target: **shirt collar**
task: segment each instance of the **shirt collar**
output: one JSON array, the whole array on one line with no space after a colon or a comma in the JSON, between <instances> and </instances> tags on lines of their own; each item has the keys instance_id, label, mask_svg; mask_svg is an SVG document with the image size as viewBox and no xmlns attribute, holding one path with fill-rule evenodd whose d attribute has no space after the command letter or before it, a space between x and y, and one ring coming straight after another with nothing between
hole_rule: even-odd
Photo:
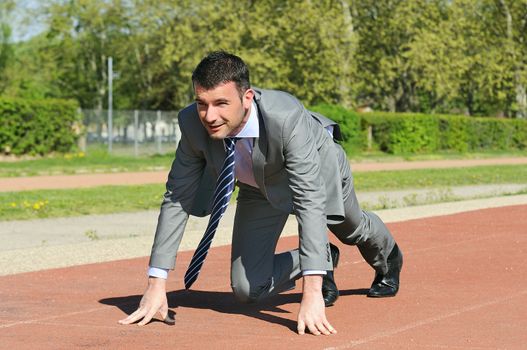
<instances>
[{"instance_id":1,"label":"shirt collar","mask_svg":"<svg viewBox=\"0 0 527 350\"><path fill-rule=\"evenodd\" d=\"M235 137L238 138L254 138L259 137L259 124L257 112L257 107L254 101L253 101L251 105L251 109L249 117L244 127Z\"/></svg>"}]
</instances>

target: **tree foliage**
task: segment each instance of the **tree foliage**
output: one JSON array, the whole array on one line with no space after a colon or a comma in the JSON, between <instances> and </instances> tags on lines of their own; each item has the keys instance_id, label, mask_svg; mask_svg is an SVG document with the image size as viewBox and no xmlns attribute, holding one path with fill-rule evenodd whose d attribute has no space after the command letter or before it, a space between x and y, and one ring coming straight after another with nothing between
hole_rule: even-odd
<instances>
[{"instance_id":1,"label":"tree foliage","mask_svg":"<svg viewBox=\"0 0 527 350\"><path fill-rule=\"evenodd\" d=\"M5 74L8 67L12 58L13 50L11 43L10 45L11 28L8 19L13 9L14 5L14 1L7 1L0 3L0 93L6 88L7 84L6 85L7 80Z\"/></svg>"},{"instance_id":2,"label":"tree foliage","mask_svg":"<svg viewBox=\"0 0 527 350\"><path fill-rule=\"evenodd\" d=\"M114 101L117 108L179 109L193 99L190 78L192 70L202 57L212 50L226 49L242 56L249 65L253 84L261 87L282 89L297 95L305 104L335 103L350 107L369 106L378 110L410 112L460 112L472 115L527 116L527 0L394 0L386 1L364 0L261 0L255 1L209 0L49 0L39 9L48 26L45 32L22 43L9 44L4 31L0 35L0 92L7 96L73 98L86 108L104 108L108 93L107 58L112 57L118 75L114 81ZM0 26L7 27L0 16Z\"/></svg>"}]
</instances>

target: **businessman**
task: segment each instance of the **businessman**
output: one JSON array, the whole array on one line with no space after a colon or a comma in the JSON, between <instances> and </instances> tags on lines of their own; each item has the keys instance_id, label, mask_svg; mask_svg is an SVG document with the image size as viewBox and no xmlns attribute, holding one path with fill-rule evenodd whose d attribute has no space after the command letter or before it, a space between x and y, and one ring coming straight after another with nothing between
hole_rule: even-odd
<instances>
[{"instance_id":1,"label":"businessman","mask_svg":"<svg viewBox=\"0 0 527 350\"><path fill-rule=\"evenodd\" d=\"M148 284L138 309L119 323L145 325L159 312L166 320L168 313L166 282L169 270L174 269L177 252L189 215L204 216L210 214L209 224L185 274L185 285L188 289L197 279L218 223L227 205L235 183L239 188L232 240L231 263L231 285L235 298L244 303L255 303L278 293L294 288L296 279L302 279L302 297L297 318L297 332L303 335L307 331L315 335L337 333L325 316L325 307L334 304L339 295L333 272L341 252L329 242L327 228L344 244L357 246L362 256L375 272L375 277L368 294L370 298L395 296L399 288L399 276L402 265L402 254L386 226L375 214L361 210L354 191L352 175L345 153L336 140L341 139L338 125L321 115L306 110L296 98L284 92L251 88L248 68L241 58L221 50L207 55L196 67L192 76L195 102L182 110L178 117L182 136L169 174L150 259ZM299 248L288 252L275 254L276 244L289 214L294 214L298 222Z\"/></svg>"}]
</instances>

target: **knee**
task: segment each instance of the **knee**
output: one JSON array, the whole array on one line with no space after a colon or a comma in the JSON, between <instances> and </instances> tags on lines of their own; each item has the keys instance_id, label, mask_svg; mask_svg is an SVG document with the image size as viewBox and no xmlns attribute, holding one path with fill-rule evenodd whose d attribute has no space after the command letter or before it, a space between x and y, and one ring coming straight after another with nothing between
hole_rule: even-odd
<instances>
[{"instance_id":1,"label":"knee","mask_svg":"<svg viewBox=\"0 0 527 350\"><path fill-rule=\"evenodd\" d=\"M344 224L338 225L335 227L330 227L330 229L341 242L347 245L358 245L363 243L367 238L369 234L370 228L370 222L367 216L363 214L360 218L360 220L356 220L351 222L347 222Z\"/></svg>"},{"instance_id":2,"label":"knee","mask_svg":"<svg viewBox=\"0 0 527 350\"><path fill-rule=\"evenodd\" d=\"M235 297L238 302L245 304L253 304L257 302L258 301L258 297L253 293L251 293L251 289L248 283L234 283L234 281L231 285L232 290Z\"/></svg>"},{"instance_id":3,"label":"knee","mask_svg":"<svg viewBox=\"0 0 527 350\"><path fill-rule=\"evenodd\" d=\"M268 295L267 291L270 289L271 279L263 280L249 280L245 277L237 278L235 276L231 276L231 287L234 295L237 301L244 304L254 304L259 302L263 299Z\"/></svg>"},{"instance_id":4,"label":"knee","mask_svg":"<svg viewBox=\"0 0 527 350\"><path fill-rule=\"evenodd\" d=\"M237 301L244 304L248 304L255 303L256 299L251 292L251 284L246 275L247 275L244 267L239 260L232 261L231 270L231 287L234 295Z\"/></svg>"}]
</instances>

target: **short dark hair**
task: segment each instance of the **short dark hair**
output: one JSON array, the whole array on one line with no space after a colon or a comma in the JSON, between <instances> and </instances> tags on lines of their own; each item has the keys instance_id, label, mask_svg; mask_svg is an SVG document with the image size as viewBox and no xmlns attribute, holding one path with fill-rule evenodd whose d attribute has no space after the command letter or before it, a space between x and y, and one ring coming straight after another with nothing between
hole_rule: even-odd
<instances>
[{"instance_id":1,"label":"short dark hair","mask_svg":"<svg viewBox=\"0 0 527 350\"><path fill-rule=\"evenodd\" d=\"M204 58L200 62L192 73L192 81L194 85L197 85L206 89L212 89L221 84L230 82L234 82L236 85L241 97L246 90L250 88L250 81L248 68L244 61L239 57L230 53L223 51L213 51Z\"/></svg>"}]
</instances>

